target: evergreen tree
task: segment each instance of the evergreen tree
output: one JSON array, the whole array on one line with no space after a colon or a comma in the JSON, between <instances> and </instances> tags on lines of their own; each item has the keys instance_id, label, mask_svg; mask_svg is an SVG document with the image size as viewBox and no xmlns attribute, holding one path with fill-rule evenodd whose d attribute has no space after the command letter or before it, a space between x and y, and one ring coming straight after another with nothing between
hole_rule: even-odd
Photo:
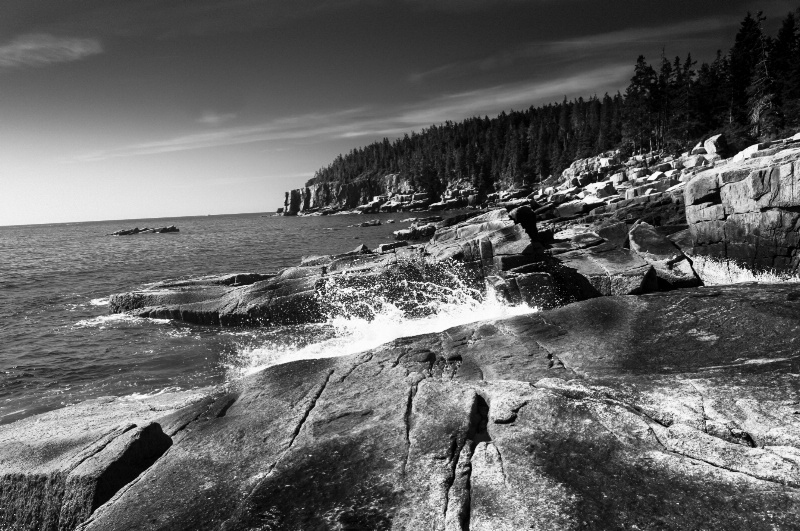
<instances>
[{"instance_id":1,"label":"evergreen tree","mask_svg":"<svg viewBox=\"0 0 800 531\"><path fill-rule=\"evenodd\" d=\"M767 37L761 30L760 24L763 18L759 12L758 20L760 37L756 51L757 55L757 60L753 70L751 82L746 91L748 97L747 102L748 115L751 126L751 133L753 137L765 139L770 138L776 131L778 119L775 113L774 99L775 95L774 81L770 73L769 56L770 43Z\"/></svg>"}]
</instances>

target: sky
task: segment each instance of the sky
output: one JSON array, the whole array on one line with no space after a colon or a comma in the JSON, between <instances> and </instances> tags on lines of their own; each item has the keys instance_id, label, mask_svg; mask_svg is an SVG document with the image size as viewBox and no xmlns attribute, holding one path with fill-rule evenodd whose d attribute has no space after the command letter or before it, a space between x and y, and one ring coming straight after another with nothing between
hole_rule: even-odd
<instances>
[{"instance_id":1,"label":"sky","mask_svg":"<svg viewBox=\"0 0 800 531\"><path fill-rule=\"evenodd\" d=\"M301 186L338 154L386 137L391 139L436 123L486 115L569 99L625 89L639 53L655 64L664 50L669 58L690 53L701 61L711 61L719 48L726 53L746 12L764 11L768 29L773 35L783 16L800 6L800 1L677 0L333 0L1 0L0 5L0 225L10 225L273 211L283 203L284 191Z\"/></svg>"}]
</instances>

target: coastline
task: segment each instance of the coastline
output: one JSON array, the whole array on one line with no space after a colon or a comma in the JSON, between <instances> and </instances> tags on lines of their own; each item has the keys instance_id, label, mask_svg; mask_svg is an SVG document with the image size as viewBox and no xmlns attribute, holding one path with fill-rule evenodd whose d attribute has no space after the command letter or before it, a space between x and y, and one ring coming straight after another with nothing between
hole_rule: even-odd
<instances>
[{"instance_id":1,"label":"coastline","mask_svg":"<svg viewBox=\"0 0 800 531\"><path fill-rule=\"evenodd\" d=\"M412 313L429 311L417 294L466 286L477 298L496 297L510 305L538 306L539 310L501 319L464 324L438 332L401 337L361 353L273 365L220 389L144 400L134 407L113 399L77 405L0 427L0 525L34 529L356 528L373 529L516 529L531 525L546 529L646 527L656 519L666 528L792 528L800 503L800 422L795 411L800 400L800 366L794 346L800 338L800 298L796 282L707 285L694 261L749 255L747 246L734 247L742 232L725 232L724 253L708 233L734 223L762 224L793 197L782 188L795 180L800 153L793 141L768 146L690 174L678 193L645 194L565 216L542 215L588 196L571 200L593 183L535 194L432 222L431 240L389 248L360 246L347 254L312 256L271 276L242 274L169 282L111 297L110 311L221 327L321 322L331 302L354 313L372 310L348 297L355 291ZM559 194L564 201L537 214L532 201ZM769 236L784 240L797 232L783 224ZM771 194L746 195L766 179ZM735 211L753 207L759 215L737 216ZM777 246L769 260L785 256Z\"/></svg>"}]
</instances>

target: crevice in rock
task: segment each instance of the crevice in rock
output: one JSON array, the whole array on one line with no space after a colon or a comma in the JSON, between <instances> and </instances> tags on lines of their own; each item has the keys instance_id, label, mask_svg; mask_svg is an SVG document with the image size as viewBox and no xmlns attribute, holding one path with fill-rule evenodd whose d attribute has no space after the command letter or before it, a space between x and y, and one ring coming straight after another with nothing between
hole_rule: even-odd
<instances>
[{"instance_id":1,"label":"crevice in rock","mask_svg":"<svg viewBox=\"0 0 800 531\"><path fill-rule=\"evenodd\" d=\"M406 351L402 351L392 363L391 367L393 368L397 367L400 363L400 361L403 357L407 355L409 353Z\"/></svg>"},{"instance_id":2,"label":"crevice in rock","mask_svg":"<svg viewBox=\"0 0 800 531\"><path fill-rule=\"evenodd\" d=\"M548 361L548 369L558 368L562 368L566 370L572 370L566 366L561 359L547 348L538 340L534 339L535 344L543 351L546 353L546 358ZM550 324L548 323L545 321L546 324Z\"/></svg>"},{"instance_id":3,"label":"crevice in rock","mask_svg":"<svg viewBox=\"0 0 800 531\"><path fill-rule=\"evenodd\" d=\"M500 419L495 417L494 424L511 424L516 422L519 411L529 403L529 401L525 401L516 407L511 409L511 414L506 418Z\"/></svg>"},{"instance_id":4,"label":"crevice in rock","mask_svg":"<svg viewBox=\"0 0 800 531\"><path fill-rule=\"evenodd\" d=\"M142 473L151 467L173 444L172 439L163 432L159 424L153 423L144 428L119 457L106 468L98 478L91 507L92 512L112 498L121 488L135 479Z\"/></svg>"},{"instance_id":5,"label":"crevice in rock","mask_svg":"<svg viewBox=\"0 0 800 531\"><path fill-rule=\"evenodd\" d=\"M444 518L444 531L469 531L470 523L472 486L471 482L472 466L471 462L476 443L470 439L466 439L460 449L455 445L451 449L453 463L452 468L453 472L445 495Z\"/></svg>"},{"instance_id":6,"label":"crevice in rock","mask_svg":"<svg viewBox=\"0 0 800 531\"><path fill-rule=\"evenodd\" d=\"M488 442L492 441L491 437L488 432L488 420L490 407L484 398L480 395L476 394L475 400L473 401L472 408L470 415L470 422L467 434L467 439L471 440L476 445L481 442Z\"/></svg>"},{"instance_id":7,"label":"crevice in rock","mask_svg":"<svg viewBox=\"0 0 800 531\"><path fill-rule=\"evenodd\" d=\"M503 476L504 485L505 484L507 484L507 477L505 469L504 464L503 458L499 448L496 443L492 443L497 453L499 463L501 472Z\"/></svg>"},{"instance_id":8,"label":"crevice in rock","mask_svg":"<svg viewBox=\"0 0 800 531\"><path fill-rule=\"evenodd\" d=\"M748 477L762 481L779 485L792 487L795 488L800 487L800 482L794 481L787 481L785 482L762 477L739 470L734 469L720 464L711 462L695 456L673 450L667 450L668 453L711 466L715 468L736 474L741 474Z\"/></svg>"},{"instance_id":9,"label":"crevice in rock","mask_svg":"<svg viewBox=\"0 0 800 531\"><path fill-rule=\"evenodd\" d=\"M208 418L224 418L231 406L235 403L238 398L237 394L228 394L215 401L210 407L207 413Z\"/></svg>"},{"instance_id":10,"label":"crevice in rock","mask_svg":"<svg viewBox=\"0 0 800 531\"><path fill-rule=\"evenodd\" d=\"M451 475L447 481L447 488L445 496L444 517L446 530L457 529L468 531L471 506L471 476L472 470L471 459L476 446L481 442L492 442L488 430L489 406L484 397L476 393L474 397L470 412L464 441L459 448L457 435L452 436L449 459L451 463Z\"/></svg>"},{"instance_id":11,"label":"crevice in rock","mask_svg":"<svg viewBox=\"0 0 800 531\"><path fill-rule=\"evenodd\" d=\"M327 386L335 370L330 370L325 380L307 406L300 420L294 430L288 446L282 454L281 458L287 453L289 452L306 421L317 403L317 402Z\"/></svg>"},{"instance_id":12,"label":"crevice in rock","mask_svg":"<svg viewBox=\"0 0 800 531\"><path fill-rule=\"evenodd\" d=\"M702 418L703 432L708 434L708 425L707 421L708 417L706 416L704 400L705 400L704 396L702 393L692 381L687 382L695 389L700 398L700 407L701 411L700 411Z\"/></svg>"},{"instance_id":13,"label":"crevice in rock","mask_svg":"<svg viewBox=\"0 0 800 531\"><path fill-rule=\"evenodd\" d=\"M406 410L404 416L406 450L405 458L402 469L402 474L405 476L408 464L410 453L411 443L410 439L411 425L411 418L413 406L413 400L416 393L417 385L416 383L409 388L407 399Z\"/></svg>"},{"instance_id":14,"label":"crevice in rock","mask_svg":"<svg viewBox=\"0 0 800 531\"><path fill-rule=\"evenodd\" d=\"M372 360L374 356L371 353L368 358L362 361L358 362L352 367L339 379L339 383L344 382L346 378L350 376L356 369Z\"/></svg>"}]
</instances>

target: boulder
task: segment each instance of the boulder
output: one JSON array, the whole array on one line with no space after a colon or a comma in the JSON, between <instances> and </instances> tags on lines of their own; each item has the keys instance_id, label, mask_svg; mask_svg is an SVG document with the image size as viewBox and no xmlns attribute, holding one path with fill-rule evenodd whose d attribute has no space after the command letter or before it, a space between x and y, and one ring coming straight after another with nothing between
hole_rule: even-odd
<instances>
[{"instance_id":1,"label":"boulder","mask_svg":"<svg viewBox=\"0 0 800 531\"><path fill-rule=\"evenodd\" d=\"M717 154L724 157L728 149L728 144L723 134L717 134L707 139L704 143L704 148L708 154Z\"/></svg>"},{"instance_id":2,"label":"boulder","mask_svg":"<svg viewBox=\"0 0 800 531\"><path fill-rule=\"evenodd\" d=\"M519 225L521 225L531 239L536 239L537 235L536 215L530 206L525 205L514 209L509 212L509 218Z\"/></svg>"},{"instance_id":3,"label":"boulder","mask_svg":"<svg viewBox=\"0 0 800 531\"><path fill-rule=\"evenodd\" d=\"M688 158L683 162L683 167L689 169L708 165L708 161L702 154L696 154Z\"/></svg>"},{"instance_id":4,"label":"boulder","mask_svg":"<svg viewBox=\"0 0 800 531\"><path fill-rule=\"evenodd\" d=\"M693 270L690 262L680 249L671 241L661 234L650 224L643 222L639 222L632 227L629 234L630 249L636 253L648 263L654 267L662 290L699 286L701 282Z\"/></svg>"},{"instance_id":5,"label":"boulder","mask_svg":"<svg viewBox=\"0 0 800 531\"><path fill-rule=\"evenodd\" d=\"M403 229L393 232L393 235L396 240L401 240L405 241L412 240L419 240L429 238L435 233L436 227L434 223L423 223L417 222L407 229Z\"/></svg>"},{"instance_id":6,"label":"boulder","mask_svg":"<svg viewBox=\"0 0 800 531\"><path fill-rule=\"evenodd\" d=\"M555 210L556 215L563 218L575 216L583 213L586 205L582 200L574 200L562 204L556 207Z\"/></svg>"},{"instance_id":7,"label":"boulder","mask_svg":"<svg viewBox=\"0 0 800 531\"><path fill-rule=\"evenodd\" d=\"M586 297L617 295L633 295L657 291L658 287L657 277L653 267L635 253L627 249L621 248L608 244L604 244L584 249L571 251L558 255L559 262L566 268L575 272L582 283L580 287L582 295Z\"/></svg>"},{"instance_id":8,"label":"boulder","mask_svg":"<svg viewBox=\"0 0 800 531\"><path fill-rule=\"evenodd\" d=\"M620 183L624 182L628 179L627 178L624 173L619 173L612 175L610 178L611 182L615 185L619 185Z\"/></svg>"},{"instance_id":9,"label":"boulder","mask_svg":"<svg viewBox=\"0 0 800 531\"><path fill-rule=\"evenodd\" d=\"M380 253L388 252L399 248L408 246L409 245L407 241L398 241L396 242L380 244L376 249L375 252Z\"/></svg>"}]
</instances>

